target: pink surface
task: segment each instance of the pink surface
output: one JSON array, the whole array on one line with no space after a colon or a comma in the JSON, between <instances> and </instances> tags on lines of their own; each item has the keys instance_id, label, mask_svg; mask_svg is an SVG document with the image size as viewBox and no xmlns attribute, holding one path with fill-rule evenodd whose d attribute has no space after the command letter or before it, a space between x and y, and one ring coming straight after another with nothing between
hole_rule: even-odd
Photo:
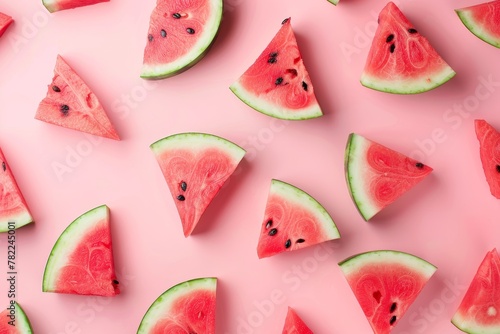
<instances>
[{"instance_id":1,"label":"pink surface","mask_svg":"<svg viewBox=\"0 0 500 334\"><path fill-rule=\"evenodd\" d=\"M218 276L217 334L279 333L290 304L315 333L371 333L370 327L336 263L355 253L376 249L395 249L413 253L435 264L439 269L393 333L460 333L449 322L485 253L500 244L499 202L489 192L481 166L473 118L484 118L500 130L499 110L500 82L499 50L477 39L462 24L452 9L474 4L465 0L447 1L407 0L399 7L458 74L455 78L436 90L416 96L395 96L369 90L359 83L378 13L386 1L342 0L336 8L325 0L279 0L269 1L227 0L224 21L213 49L198 65L183 74L155 83L139 79L150 14L156 1L113 0L109 2L50 15L38 1L2 2L0 9L14 17L15 23L0 40L0 143L37 223L17 231L18 300L29 316L36 333L135 333L144 313L159 294L178 282L201 276ZM175 206L157 163L148 146L164 136L185 131L203 131L223 136L248 149L239 171L209 207L193 236L185 240ZM279 28L282 19L291 15L295 32L325 116L310 121L292 122L277 121L248 108L227 89L254 61ZM123 293L112 299L41 293L41 281L47 256L60 233L78 215L102 203L110 207L116 269ZM350 199L344 179L343 163L345 142L349 133L353 131L414 157L434 168L433 174L369 223L363 221ZM331 213L343 237L330 243L261 260L257 259L256 246L271 177L287 181L309 192ZM105 140L34 120L37 105L45 95L57 54L61 54L96 92L123 141ZM6 279L1 279L0 303L7 303ZM0 257L6 259L6 237L0 236ZM54 166L64 168L65 174L56 174ZM1 260L1 269L7 274L6 261Z\"/></svg>"}]
</instances>

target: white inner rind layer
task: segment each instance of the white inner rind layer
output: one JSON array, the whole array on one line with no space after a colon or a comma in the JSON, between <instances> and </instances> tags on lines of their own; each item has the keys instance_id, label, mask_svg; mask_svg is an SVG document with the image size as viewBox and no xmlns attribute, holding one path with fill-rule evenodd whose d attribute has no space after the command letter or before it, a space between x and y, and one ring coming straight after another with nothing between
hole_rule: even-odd
<instances>
[{"instance_id":1,"label":"white inner rind layer","mask_svg":"<svg viewBox=\"0 0 500 334\"><path fill-rule=\"evenodd\" d=\"M109 209L106 205L102 205L83 214L76 219L65 229L56 242L52 250L47 262L44 273L42 290L45 292L51 292L55 290L57 280L60 274L60 270L67 264L70 256L79 245L79 241L87 235L89 231L93 229L97 223L103 220L109 221Z\"/></svg>"},{"instance_id":2,"label":"white inner rind layer","mask_svg":"<svg viewBox=\"0 0 500 334\"><path fill-rule=\"evenodd\" d=\"M208 278L199 278L180 283L170 288L157 298L147 311L142 320L138 330L136 334L146 334L150 332L158 322L164 318L171 310L172 306L175 302L178 299L193 292L201 290L206 290L216 292L217 278L212 277Z\"/></svg>"},{"instance_id":3,"label":"white inner rind layer","mask_svg":"<svg viewBox=\"0 0 500 334\"><path fill-rule=\"evenodd\" d=\"M15 216L9 217L9 219L7 220L0 220L0 233L9 231L8 225L9 221L15 223L15 229L17 229L21 227L29 224L33 222L33 219L28 210L29 209L25 209L24 211L19 214Z\"/></svg>"},{"instance_id":4,"label":"white inner rind layer","mask_svg":"<svg viewBox=\"0 0 500 334\"><path fill-rule=\"evenodd\" d=\"M20 334L31 334L33 333L30 322L27 316L24 311L18 303L16 303L16 322L15 322L17 330L18 330Z\"/></svg>"},{"instance_id":5,"label":"white inner rind layer","mask_svg":"<svg viewBox=\"0 0 500 334\"><path fill-rule=\"evenodd\" d=\"M159 79L168 77L176 74L184 70L198 62L205 55L218 33L218 30L222 19L223 11L223 0L209 0L208 2L211 7L210 11L212 14L205 23L202 34L197 41L191 48L189 52L176 60L168 63L155 65L143 64L142 71L140 76L143 78Z\"/></svg>"},{"instance_id":6,"label":"white inner rind layer","mask_svg":"<svg viewBox=\"0 0 500 334\"><path fill-rule=\"evenodd\" d=\"M443 84L456 75L455 71L450 66L446 65L441 72L423 76L416 78L396 78L384 79L369 75L368 73L363 73L361 77L361 82L363 86L388 93L401 94L415 94L425 92L435 88Z\"/></svg>"},{"instance_id":7,"label":"white inner rind layer","mask_svg":"<svg viewBox=\"0 0 500 334\"><path fill-rule=\"evenodd\" d=\"M277 195L282 198L291 203L294 203L299 206L304 208L312 215L316 218L322 228L322 232L326 235L328 240L340 238L340 234L332 218L323 206L311 196L302 190L294 186L279 180L273 179L271 183L270 196Z\"/></svg>"},{"instance_id":8,"label":"white inner rind layer","mask_svg":"<svg viewBox=\"0 0 500 334\"><path fill-rule=\"evenodd\" d=\"M476 22L472 15L470 10L465 8L456 10L456 12L462 22L467 28L469 31L479 38L487 43L492 45L500 49L500 38L493 35L483 28L485 27L480 23Z\"/></svg>"},{"instance_id":9,"label":"white inner rind layer","mask_svg":"<svg viewBox=\"0 0 500 334\"><path fill-rule=\"evenodd\" d=\"M485 324L479 324L469 317L465 319L458 311L453 317L451 321L456 327L462 331L467 333L482 334L496 334L500 333L500 325L491 325L489 326Z\"/></svg>"},{"instance_id":10,"label":"white inner rind layer","mask_svg":"<svg viewBox=\"0 0 500 334\"><path fill-rule=\"evenodd\" d=\"M54 12L58 10L58 0L43 0L43 4L47 9L50 12Z\"/></svg>"},{"instance_id":11,"label":"white inner rind layer","mask_svg":"<svg viewBox=\"0 0 500 334\"><path fill-rule=\"evenodd\" d=\"M437 269L435 266L419 257L403 252L391 250L377 250L354 255L339 263L340 268L346 277L348 277L353 274L357 274L364 266L377 264L381 266L389 266L392 264L398 264L403 265L417 272L428 280L434 273Z\"/></svg>"},{"instance_id":12,"label":"white inner rind layer","mask_svg":"<svg viewBox=\"0 0 500 334\"><path fill-rule=\"evenodd\" d=\"M306 108L298 109L291 109L271 103L263 99L249 91L240 83L240 79L230 86L231 91L243 102L257 111L276 118L288 120L301 120L315 118L322 116L323 114L320 107L317 103Z\"/></svg>"}]
</instances>

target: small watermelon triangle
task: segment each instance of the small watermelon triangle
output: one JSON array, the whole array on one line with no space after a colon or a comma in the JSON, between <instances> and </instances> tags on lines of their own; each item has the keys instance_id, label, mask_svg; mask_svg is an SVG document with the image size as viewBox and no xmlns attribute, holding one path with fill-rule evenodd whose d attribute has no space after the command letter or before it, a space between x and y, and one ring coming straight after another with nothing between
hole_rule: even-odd
<instances>
[{"instance_id":1,"label":"small watermelon triangle","mask_svg":"<svg viewBox=\"0 0 500 334\"><path fill-rule=\"evenodd\" d=\"M33 332L30 321L28 317L19 303L12 301L0 314L0 333L5 334L32 334ZM11 317L12 313L14 318Z\"/></svg>"},{"instance_id":2,"label":"small watermelon triangle","mask_svg":"<svg viewBox=\"0 0 500 334\"><path fill-rule=\"evenodd\" d=\"M430 44L427 39L423 37L394 3L390 1L382 10L379 15L379 24L373 40L361 78L361 83L366 87L385 92L400 94L412 94L425 92L441 85L453 77L455 73Z\"/></svg>"},{"instance_id":3,"label":"small watermelon triangle","mask_svg":"<svg viewBox=\"0 0 500 334\"><path fill-rule=\"evenodd\" d=\"M6 232L10 229L15 229L24 226L33 222L33 219L23 196L19 188L8 163L1 149L0 150L0 232Z\"/></svg>"},{"instance_id":4,"label":"small watermelon triangle","mask_svg":"<svg viewBox=\"0 0 500 334\"><path fill-rule=\"evenodd\" d=\"M180 133L161 139L149 146L155 155L177 208L183 227L185 237L191 235L205 210L227 180L232 174L246 153L244 149L225 139L214 135L201 133Z\"/></svg>"},{"instance_id":5,"label":"small watermelon triangle","mask_svg":"<svg viewBox=\"0 0 500 334\"><path fill-rule=\"evenodd\" d=\"M286 318L285 323L282 334L313 334L312 330L308 327L305 323L297 314L291 307L288 307L288 312Z\"/></svg>"},{"instance_id":6,"label":"small watermelon triangle","mask_svg":"<svg viewBox=\"0 0 500 334\"><path fill-rule=\"evenodd\" d=\"M345 170L347 183L351 197L362 217L367 221L423 180L426 176L432 172L432 168L389 148L365 138L360 135L352 133L348 139L345 155Z\"/></svg>"},{"instance_id":7,"label":"small watermelon triangle","mask_svg":"<svg viewBox=\"0 0 500 334\"><path fill-rule=\"evenodd\" d=\"M475 120L475 130L480 146L480 157L487 182L489 186L491 194L500 200L500 133L488 123L484 120Z\"/></svg>"},{"instance_id":8,"label":"small watermelon triangle","mask_svg":"<svg viewBox=\"0 0 500 334\"><path fill-rule=\"evenodd\" d=\"M117 140L121 140L113 127L96 95L91 90L74 70L70 67L60 55L58 55L54 71L54 76L51 83L48 87L47 95L40 103L35 116L36 119L49 123L99 136Z\"/></svg>"},{"instance_id":9,"label":"small watermelon triangle","mask_svg":"<svg viewBox=\"0 0 500 334\"><path fill-rule=\"evenodd\" d=\"M496 0L494 1L486 2L463 8L457 9L455 10L460 19L469 31L482 40L491 45L500 48L500 0Z\"/></svg>"},{"instance_id":10,"label":"small watermelon triangle","mask_svg":"<svg viewBox=\"0 0 500 334\"><path fill-rule=\"evenodd\" d=\"M0 12L0 37L2 36L7 29L14 21L11 16L5 14Z\"/></svg>"},{"instance_id":11,"label":"small watermelon triangle","mask_svg":"<svg viewBox=\"0 0 500 334\"><path fill-rule=\"evenodd\" d=\"M272 180L269 192L257 248L258 257L263 258L272 256L287 251L292 251L315 245L330 240L340 238L340 234L334 222L329 214L321 204L308 194L302 190L294 186L279 180Z\"/></svg>"},{"instance_id":12,"label":"small watermelon triangle","mask_svg":"<svg viewBox=\"0 0 500 334\"><path fill-rule=\"evenodd\" d=\"M99 3L105 2L109 2L111 0L42 0L43 4L50 13L63 10L72 9L79 7L87 6L92 5Z\"/></svg>"},{"instance_id":13,"label":"small watermelon triangle","mask_svg":"<svg viewBox=\"0 0 500 334\"><path fill-rule=\"evenodd\" d=\"M496 249L491 250L493 251L488 252L479 267L458 309L452 319L452 323L461 330L468 333L489 333L493 334L500 333L500 257Z\"/></svg>"},{"instance_id":14,"label":"small watermelon triangle","mask_svg":"<svg viewBox=\"0 0 500 334\"><path fill-rule=\"evenodd\" d=\"M83 214L73 221L62 233L54 245L44 270L42 291L69 294L105 296L114 296L120 293L119 284L115 273L109 215L109 209L105 204Z\"/></svg>"},{"instance_id":15,"label":"small watermelon triangle","mask_svg":"<svg viewBox=\"0 0 500 334\"><path fill-rule=\"evenodd\" d=\"M291 120L297 120L315 118L323 115L315 95L312 82L304 64L291 24L291 19L287 18L282 23L281 28L266 48L257 59L236 82L229 86L232 92L247 105L260 112L276 118Z\"/></svg>"}]
</instances>

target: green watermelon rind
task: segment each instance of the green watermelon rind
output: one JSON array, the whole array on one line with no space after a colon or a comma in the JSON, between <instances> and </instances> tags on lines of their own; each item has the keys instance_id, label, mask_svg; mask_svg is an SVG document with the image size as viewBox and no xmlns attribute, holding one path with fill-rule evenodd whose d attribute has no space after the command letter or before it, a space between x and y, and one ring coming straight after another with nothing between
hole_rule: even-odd
<instances>
[{"instance_id":1,"label":"green watermelon rind","mask_svg":"<svg viewBox=\"0 0 500 334\"><path fill-rule=\"evenodd\" d=\"M101 205L84 213L74 220L61 234L54 245L47 261L44 272L42 286L42 292L56 292L55 284L60 273L60 269L66 264L70 255L79 244L79 240L87 235L87 232L95 226L95 223L100 221L109 217L109 208L105 205Z\"/></svg>"},{"instance_id":2,"label":"green watermelon rind","mask_svg":"<svg viewBox=\"0 0 500 334\"><path fill-rule=\"evenodd\" d=\"M311 213L316 215L324 233L326 233L329 240L337 239L341 237L340 233L333 219L326 209L314 198L306 192L299 188L281 180L273 179L272 178L270 194L274 195L276 194L285 199L307 209Z\"/></svg>"},{"instance_id":3,"label":"green watermelon rind","mask_svg":"<svg viewBox=\"0 0 500 334\"><path fill-rule=\"evenodd\" d=\"M21 334L32 334L33 332L31 324L28 317L18 302L15 302L15 327L17 331Z\"/></svg>"},{"instance_id":4,"label":"green watermelon rind","mask_svg":"<svg viewBox=\"0 0 500 334\"><path fill-rule=\"evenodd\" d=\"M173 286L161 294L152 304L148 309L142 319L136 334L145 334L149 333L156 323L163 318L165 314L169 309L171 302L179 297L200 289L216 291L217 281L217 277L206 277L202 278L198 278L185 281Z\"/></svg>"},{"instance_id":5,"label":"green watermelon rind","mask_svg":"<svg viewBox=\"0 0 500 334\"><path fill-rule=\"evenodd\" d=\"M481 28L481 24L478 24L471 15L471 11L467 8L463 8L461 9L456 9L455 11L462 22L469 31L477 37L487 43L495 47L500 48L500 38L493 36L489 33Z\"/></svg>"},{"instance_id":6,"label":"green watermelon rind","mask_svg":"<svg viewBox=\"0 0 500 334\"><path fill-rule=\"evenodd\" d=\"M304 120L317 118L323 115L322 111L318 103L302 110L298 109L289 109L272 104L265 101L254 95L244 88L238 80L230 86L230 90L244 103L255 110L261 113L275 118L287 120Z\"/></svg>"},{"instance_id":7,"label":"green watermelon rind","mask_svg":"<svg viewBox=\"0 0 500 334\"><path fill-rule=\"evenodd\" d=\"M465 333L472 334L496 334L500 333L500 326L486 328L482 325L479 325L479 324L475 327L470 325L470 324L466 327L465 323L469 323L470 322L466 320L455 314L452 318L451 323L458 329Z\"/></svg>"},{"instance_id":8,"label":"green watermelon rind","mask_svg":"<svg viewBox=\"0 0 500 334\"><path fill-rule=\"evenodd\" d=\"M217 38L222 20L224 8L224 2L221 0L210 0L210 2L214 4L214 14L212 17L213 22L207 22L205 25L205 30L206 36L201 36L188 54L181 57L172 63L154 66L146 64L143 65L140 77L149 80L158 80L168 78L184 72L198 63L208 52Z\"/></svg>"},{"instance_id":9,"label":"green watermelon rind","mask_svg":"<svg viewBox=\"0 0 500 334\"><path fill-rule=\"evenodd\" d=\"M327 0L334 5L337 5L339 2L339 0Z\"/></svg>"},{"instance_id":10,"label":"green watermelon rind","mask_svg":"<svg viewBox=\"0 0 500 334\"><path fill-rule=\"evenodd\" d=\"M23 212L15 216L8 219L8 221L4 221L0 222L0 233L8 232L9 230L8 226L8 222L15 222L15 229L18 229L29 224L34 223L34 221L30 213L26 210L23 211Z\"/></svg>"}]
</instances>

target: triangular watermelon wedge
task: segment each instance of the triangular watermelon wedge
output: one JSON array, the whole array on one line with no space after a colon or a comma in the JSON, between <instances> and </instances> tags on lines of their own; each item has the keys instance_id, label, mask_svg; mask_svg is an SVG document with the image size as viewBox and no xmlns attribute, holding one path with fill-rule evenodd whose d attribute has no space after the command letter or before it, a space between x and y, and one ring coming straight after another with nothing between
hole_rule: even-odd
<instances>
[{"instance_id":1,"label":"triangular watermelon wedge","mask_svg":"<svg viewBox=\"0 0 500 334\"><path fill-rule=\"evenodd\" d=\"M6 232L10 229L14 228L15 229L24 226L33 222L33 219L23 196L18 186L13 174L1 149L0 150L0 232Z\"/></svg>"},{"instance_id":2,"label":"triangular watermelon wedge","mask_svg":"<svg viewBox=\"0 0 500 334\"><path fill-rule=\"evenodd\" d=\"M460 19L470 32L485 42L494 46L500 49L500 0L496 0L489 2L483 3L455 10Z\"/></svg>"},{"instance_id":3,"label":"triangular watermelon wedge","mask_svg":"<svg viewBox=\"0 0 500 334\"><path fill-rule=\"evenodd\" d=\"M282 334L313 334L312 330L308 327L305 323L297 314L291 307L288 307L288 310Z\"/></svg>"},{"instance_id":4,"label":"triangular watermelon wedge","mask_svg":"<svg viewBox=\"0 0 500 334\"><path fill-rule=\"evenodd\" d=\"M115 272L109 216L109 209L105 204L83 214L73 221L62 233L54 245L47 262L44 273L42 291L69 294L108 296L114 296L120 293L119 284Z\"/></svg>"},{"instance_id":5,"label":"triangular watermelon wedge","mask_svg":"<svg viewBox=\"0 0 500 334\"><path fill-rule=\"evenodd\" d=\"M313 85L301 55L291 24L291 18L283 20L281 28L258 58L237 81L229 87L235 95L246 104L258 111L273 117L290 120L297 120L315 118L323 115L315 95Z\"/></svg>"},{"instance_id":6,"label":"triangular watermelon wedge","mask_svg":"<svg viewBox=\"0 0 500 334\"><path fill-rule=\"evenodd\" d=\"M166 137L150 145L151 149L155 155L177 208L182 223L184 235L188 237L192 233L205 210L224 184L234 171L245 154L245 150L233 143L223 138L214 135L202 133L181 133Z\"/></svg>"},{"instance_id":7,"label":"triangular watermelon wedge","mask_svg":"<svg viewBox=\"0 0 500 334\"><path fill-rule=\"evenodd\" d=\"M91 90L74 70L70 67L60 55L58 55L54 71L54 76L51 83L48 87L48 91L47 95L40 103L35 116L36 119L49 123L99 136L117 140L121 140L113 127L96 95Z\"/></svg>"},{"instance_id":8,"label":"triangular watermelon wedge","mask_svg":"<svg viewBox=\"0 0 500 334\"><path fill-rule=\"evenodd\" d=\"M357 134L351 133L348 139L345 155L345 167L346 179L350 194L359 212L366 221L370 219L387 206L392 203L424 179L428 174L432 172L432 168L402 154Z\"/></svg>"},{"instance_id":9,"label":"triangular watermelon wedge","mask_svg":"<svg viewBox=\"0 0 500 334\"><path fill-rule=\"evenodd\" d=\"M488 252L479 267L458 309L452 319L452 323L458 328L463 331L469 333L496 334L500 333L500 257L496 249L491 250L493 251Z\"/></svg>"},{"instance_id":10,"label":"triangular watermelon wedge","mask_svg":"<svg viewBox=\"0 0 500 334\"><path fill-rule=\"evenodd\" d=\"M413 94L428 91L441 85L453 77L455 73L430 44L426 38L421 35L393 2L389 2L379 14L379 24L373 40L361 78L361 82L364 86L383 92L402 94Z\"/></svg>"},{"instance_id":11,"label":"triangular watermelon wedge","mask_svg":"<svg viewBox=\"0 0 500 334\"><path fill-rule=\"evenodd\" d=\"M258 258L263 258L272 256L287 251L292 251L315 245L323 242L335 239L340 238L340 234L334 222L329 214L321 204L308 194L302 190L292 185L282 181L273 179L271 185L269 192L257 248Z\"/></svg>"},{"instance_id":12,"label":"triangular watermelon wedge","mask_svg":"<svg viewBox=\"0 0 500 334\"><path fill-rule=\"evenodd\" d=\"M24 311L18 302L11 302L9 306L3 310L0 314L0 333L5 334L32 334L33 332L29 319Z\"/></svg>"},{"instance_id":13,"label":"triangular watermelon wedge","mask_svg":"<svg viewBox=\"0 0 500 334\"><path fill-rule=\"evenodd\" d=\"M407 253L389 250L380 250L367 252L355 255L339 263L340 268L367 318L375 334L389 334L418 296L422 289L436 270L435 266L420 258Z\"/></svg>"},{"instance_id":14,"label":"triangular watermelon wedge","mask_svg":"<svg viewBox=\"0 0 500 334\"><path fill-rule=\"evenodd\" d=\"M99 3L111 1L109 0L42 0L43 4L49 12L54 12L63 10L72 9L85 6L92 5Z\"/></svg>"},{"instance_id":15,"label":"triangular watermelon wedge","mask_svg":"<svg viewBox=\"0 0 500 334\"><path fill-rule=\"evenodd\" d=\"M7 29L14 21L11 16L5 14L0 12L0 37L2 36Z\"/></svg>"},{"instance_id":16,"label":"triangular watermelon wedge","mask_svg":"<svg viewBox=\"0 0 500 334\"><path fill-rule=\"evenodd\" d=\"M487 182L489 186L491 194L500 200L500 133L484 120L475 120L475 130L480 146L480 157Z\"/></svg>"}]
</instances>

